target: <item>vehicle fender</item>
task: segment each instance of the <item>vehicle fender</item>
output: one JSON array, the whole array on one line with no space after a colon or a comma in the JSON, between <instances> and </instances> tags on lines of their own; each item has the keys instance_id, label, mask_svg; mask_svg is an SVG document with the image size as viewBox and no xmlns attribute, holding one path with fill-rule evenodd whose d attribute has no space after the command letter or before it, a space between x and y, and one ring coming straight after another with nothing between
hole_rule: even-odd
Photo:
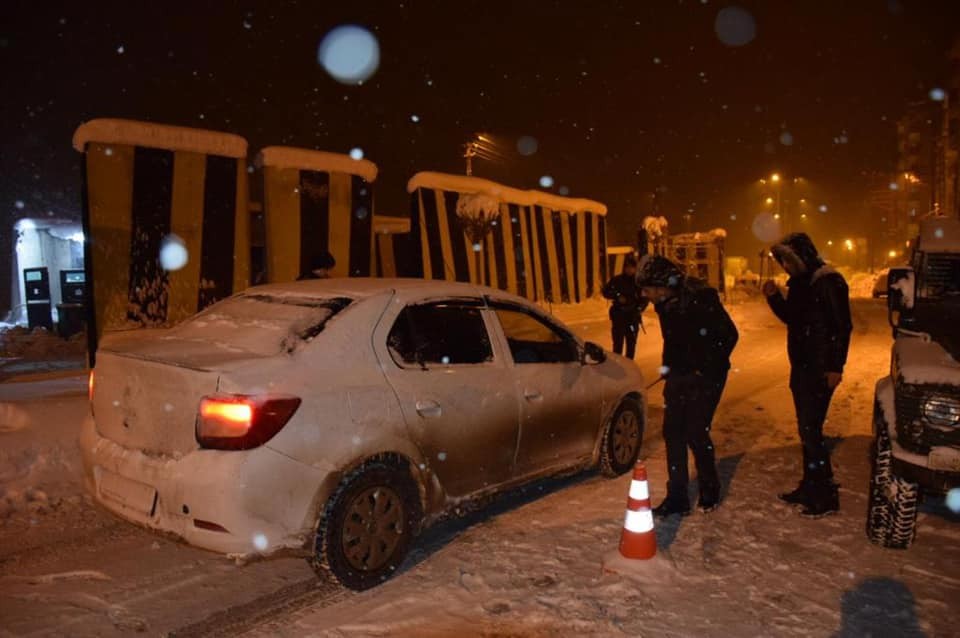
<instances>
[{"instance_id":1,"label":"vehicle fender","mask_svg":"<svg viewBox=\"0 0 960 638\"><path fill-rule=\"evenodd\" d=\"M615 412L624 400L629 399L633 400L639 404L640 411L641 422L645 430L647 419L647 407L645 397L643 393L640 389L632 388L634 389L622 390L616 396L615 400L605 401L603 405L603 416L597 433L591 461L593 465L599 463L601 446L603 441L603 437L607 426L613 417Z\"/></svg>"},{"instance_id":2,"label":"vehicle fender","mask_svg":"<svg viewBox=\"0 0 960 638\"><path fill-rule=\"evenodd\" d=\"M345 476L365 463L376 460L395 460L403 462L408 468L419 489L422 509L425 516L442 507L444 492L435 475L430 469L425 458L417 447L407 440L399 437L391 437L378 439L379 448L373 448L360 452L332 468L318 487L304 526L314 529L327 502Z\"/></svg>"}]
</instances>

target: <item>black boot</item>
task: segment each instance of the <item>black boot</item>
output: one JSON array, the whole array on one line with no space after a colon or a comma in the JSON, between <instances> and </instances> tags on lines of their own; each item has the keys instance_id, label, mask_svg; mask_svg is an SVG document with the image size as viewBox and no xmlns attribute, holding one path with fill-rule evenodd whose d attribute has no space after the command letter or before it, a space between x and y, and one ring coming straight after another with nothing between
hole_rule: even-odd
<instances>
[{"instance_id":1,"label":"black boot","mask_svg":"<svg viewBox=\"0 0 960 638\"><path fill-rule=\"evenodd\" d=\"M809 493L809 498L800 514L808 518L819 518L838 513L839 508L838 485L831 483L822 485L814 486Z\"/></svg>"},{"instance_id":2,"label":"black boot","mask_svg":"<svg viewBox=\"0 0 960 638\"><path fill-rule=\"evenodd\" d=\"M703 513L708 513L717 509L720 504L720 499L719 494L712 494L701 494L698 503L698 509Z\"/></svg>"},{"instance_id":3,"label":"black boot","mask_svg":"<svg viewBox=\"0 0 960 638\"><path fill-rule=\"evenodd\" d=\"M778 494L778 498L782 501L791 505L801 505L806 506L810 499L810 484L806 481L801 481L798 485L798 487L792 491Z\"/></svg>"},{"instance_id":4,"label":"black boot","mask_svg":"<svg viewBox=\"0 0 960 638\"><path fill-rule=\"evenodd\" d=\"M676 498L667 497L660 505L653 509L654 516L658 518L664 518L676 514L682 516L686 516L690 514L690 509L689 502Z\"/></svg>"}]
</instances>

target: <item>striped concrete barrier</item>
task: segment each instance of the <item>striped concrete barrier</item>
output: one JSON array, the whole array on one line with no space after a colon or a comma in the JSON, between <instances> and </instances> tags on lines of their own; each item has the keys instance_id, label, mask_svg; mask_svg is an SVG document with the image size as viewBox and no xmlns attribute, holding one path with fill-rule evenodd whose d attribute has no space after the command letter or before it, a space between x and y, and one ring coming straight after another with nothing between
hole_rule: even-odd
<instances>
[{"instance_id":1,"label":"striped concrete barrier","mask_svg":"<svg viewBox=\"0 0 960 638\"><path fill-rule=\"evenodd\" d=\"M92 364L99 336L106 330L125 327L163 325L182 320L210 304L248 286L250 280L248 193L246 162L247 142L241 137L226 133L118 119L96 119L79 126L73 137L74 148L84 154L82 223L85 236L85 265L88 275L88 334ZM183 267L172 272L161 268L159 250L171 234L181 239L189 257Z\"/></svg>"},{"instance_id":2,"label":"striped concrete barrier","mask_svg":"<svg viewBox=\"0 0 960 638\"><path fill-rule=\"evenodd\" d=\"M321 252L328 251L337 261L331 275L337 277L368 277L376 270L373 243L373 184L377 175L377 166L368 160L355 160L346 155L288 147L273 146L262 149L257 158L257 164L263 167L266 238L267 281L273 283L294 281L310 272L313 261Z\"/></svg>"},{"instance_id":3,"label":"striped concrete barrier","mask_svg":"<svg viewBox=\"0 0 960 638\"><path fill-rule=\"evenodd\" d=\"M478 178L425 172L416 174L407 184L411 197L411 240L420 250L413 249L404 274L428 279L469 282L492 286L537 301L576 303L597 293L607 277L605 205L590 200L561 197L537 191L523 191ZM469 224L459 212L465 197L482 198L493 220L486 235L477 241L468 231Z\"/></svg>"}]
</instances>

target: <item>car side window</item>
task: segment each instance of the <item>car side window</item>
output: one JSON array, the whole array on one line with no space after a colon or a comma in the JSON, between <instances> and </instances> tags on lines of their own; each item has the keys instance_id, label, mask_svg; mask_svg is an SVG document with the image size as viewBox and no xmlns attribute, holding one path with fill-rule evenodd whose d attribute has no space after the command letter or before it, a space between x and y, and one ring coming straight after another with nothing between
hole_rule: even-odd
<instances>
[{"instance_id":1,"label":"car side window","mask_svg":"<svg viewBox=\"0 0 960 638\"><path fill-rule=\"evenodd\" d=\"M478 364L494 360L492 347L484 322L481 308L454 304L432 303L407 306L401 311L389 333L387 343L391 355L399 365L420 365L424 367L432 365Z\"/></svg>"},{"instance_id":2,"label":"car side window","mask_svg":"<svg viewBox=\"0 0 960 638\"><path fill-rule=\"evenodd\" d=\"M494 308L506 337L515 364L579 362L579 354L576 342L567 334L537 317L520 309Z\"/></svg>"}]
</instances>

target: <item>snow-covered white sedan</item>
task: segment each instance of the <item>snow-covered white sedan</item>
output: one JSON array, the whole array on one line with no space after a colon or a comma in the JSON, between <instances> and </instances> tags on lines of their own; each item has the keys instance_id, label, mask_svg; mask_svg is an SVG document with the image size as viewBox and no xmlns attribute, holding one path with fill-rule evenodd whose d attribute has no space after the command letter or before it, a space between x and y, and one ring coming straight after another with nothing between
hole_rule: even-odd
<instances>
[{"instance_id":1,"label":"snow-covered white sedan","mask_svg":"<svg viewBox=\"0 0 960 638\"><path fill-rule=\"evenodd\" d=\"M308 548L314 567L357 589L371 587L393 574L421 527L458 504L540 477L597 465L608 476L631 469L641 446L645 416L642 377L634 363L579 340L568 329L523 299L477 286L417 280L334 279L255 287L216 304L175 328L114 334L103 341L91 379L91 413L81 437L88 487L101 504L128 520L175 534L192 544L227 554L267 554L282 548Z\"/></svg>"}]
</instances>

